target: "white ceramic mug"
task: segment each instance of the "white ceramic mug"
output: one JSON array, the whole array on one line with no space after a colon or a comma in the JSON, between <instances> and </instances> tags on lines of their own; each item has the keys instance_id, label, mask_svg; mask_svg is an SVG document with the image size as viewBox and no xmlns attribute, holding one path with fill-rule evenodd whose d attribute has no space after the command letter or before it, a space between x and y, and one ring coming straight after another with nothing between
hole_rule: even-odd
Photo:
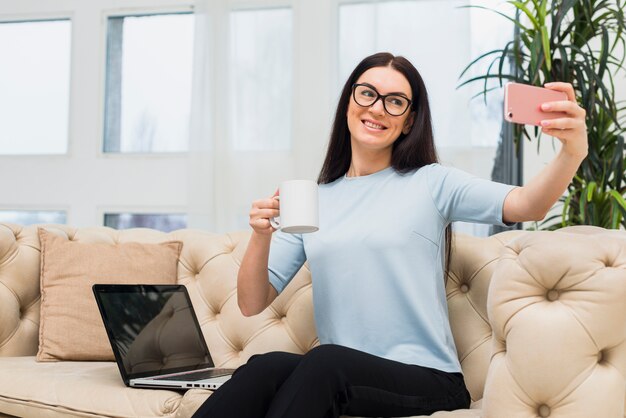
<instances>
[{"instance_id":1,"label":"white ceramic mug","mask_svg":"<svg viewBox=\"0 0 626 418\"><path fill-rule=\"evenodd\" d=\"M289 180L281 183L279 189L279 196L274 197L280 200L280 216L270 218L270 222L273 228L278 229L288 233L308 233L318 231L319 229L318 183L310 180Z\"/></svg>"}]
</instances>

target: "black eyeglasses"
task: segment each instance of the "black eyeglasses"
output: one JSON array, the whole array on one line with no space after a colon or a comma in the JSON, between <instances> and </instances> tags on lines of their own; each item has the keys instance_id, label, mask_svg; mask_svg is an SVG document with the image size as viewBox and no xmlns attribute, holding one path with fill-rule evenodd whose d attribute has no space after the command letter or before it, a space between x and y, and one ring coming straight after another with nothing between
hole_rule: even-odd
<instances>
[{"instance_id":1,"label":"black eyeglasses","mask_svg":"<svg viewBox=\"0 0 626 418\"><path fill-rule=\"evenodd\" d=\"M403 95L397 94L382 95L372 86L368 84L355 84L352 86L353 92L353 97L358 106L367 107L372 106L380 99L386 112L392 116L402 116L410 106L412 101Z\"/></svg>"}]
</instances>

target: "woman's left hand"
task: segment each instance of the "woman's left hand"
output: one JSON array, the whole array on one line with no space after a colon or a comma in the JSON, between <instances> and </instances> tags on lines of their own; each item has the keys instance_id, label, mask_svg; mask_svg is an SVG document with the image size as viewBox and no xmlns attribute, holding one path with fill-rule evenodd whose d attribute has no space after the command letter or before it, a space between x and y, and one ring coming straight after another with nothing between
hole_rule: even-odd
<instances>
[{"instance_id":1,"label":"woman's left hand","mask_svg":"<svg viewBox=\"0 0 626 418\"><path fill-rule=\"evenodd\" d=\"M547 102L542 105L542 111L547 112L566 112L565 116L561 118L545 120L541 121L543 133L555 137L560 140L563 145L562 151L572 156L583 158L587 156L588 150L587 128L585 119L586 115L586 110L577 104L573 87L570 83L560 82L553 82L543 85L549 89L566 93L568 100L564 101Z\"/></svg>"}]
</instances>

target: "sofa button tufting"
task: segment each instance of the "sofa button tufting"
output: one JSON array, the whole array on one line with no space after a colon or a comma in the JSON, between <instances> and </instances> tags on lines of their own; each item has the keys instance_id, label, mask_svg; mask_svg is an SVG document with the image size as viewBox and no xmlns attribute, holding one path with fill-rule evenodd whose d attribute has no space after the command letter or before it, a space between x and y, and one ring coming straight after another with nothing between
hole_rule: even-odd
<instances>
[{"instance_id":1,"label":"sofa button tufting","mask_svg":"<svg viewBox=\"0 0 626 418\"><path fill-rule=\"evenodd\" d=\"M541 405L538 410L538 413L540 417L545 418L550 416L551 412L550 408L547 405L543 404L545 405Z\"/></svg>"},{"instance_id":2,"label":"sofa button tufting","mask_svg":"<svg viewBox=\"0 0 626 418\"><path fill-rule=\"evenodd\" d=\"M602 362L604 358L604 354L602 350L598 352L597 357L597 362L600 363Z\"/></svg>"},{"instance_id":3,"label":"sofa button tufting","mask_svg":"<svg viewBox=\"0 0 626 418\"><path fill-rule=\"evenodd\" d=\"M559 298L559 294L558 290L554 289L550 289L552 290L549 290L546 296L549 301L555 301Z\"/></svg>"},{"instance_id":4,"label":"sofa button tufting","mask_svg":"<svg viewBox=\"0 0 626 418\"><path fill-rule=\"evenodd\" d=\"M466 293L469 292L469 286L465 283L460 286L460 290L462 293Z\"/></svg>"}]
</instances>

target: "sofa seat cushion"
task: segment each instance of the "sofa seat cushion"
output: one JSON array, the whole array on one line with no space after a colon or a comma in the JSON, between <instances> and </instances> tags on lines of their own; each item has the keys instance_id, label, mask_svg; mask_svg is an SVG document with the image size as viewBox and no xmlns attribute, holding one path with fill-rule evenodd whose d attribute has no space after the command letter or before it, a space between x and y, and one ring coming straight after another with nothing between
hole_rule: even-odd
<instances>
[{"instance_id":1,"label":"sofa seat cushion","mask_svg":"<svg viewBox=\"0 0 626 418\"><path fill-rule=\"evenodd\" d=\"M34 356L28 357L0 357L0 411L14 416L43 417L79 416L84 417L189 417L208 396L210 391L191 390L185 393L167 390L135 389L126 387L120 377L117 365L113 362L71 362L37 363Z\"/></svg>"},{"instance_id":2,"label":"sofa seat cushion","mask_svg":"<svg viewBox=\"0 0 626 418\"><path fill-rule=\"evenodd\" d=\"M0 412L16 416L50 418L74 416L83 417L160 417L187 418L191 416L210 394L210 391L194 389L186 392L146 389L134 389L126 387L121 380L117 366L114 362L73 362L37 363L34 356L28 357L0 357ZM430 416L438 418L481 418L480 402L472 404L472 409L449 412L438 412Z\"/></svg>"},{"instance_id":3,"label":"sofa seat cushion","mask_svg":"<svg viewBox=\"0 0 626 418\"><path fill-rule=\"evenodd\" d=\"M482 418L482 412L481 407L482 401L472 403L471 409L467 409L452 411L445 411L437 412L431 415L427 416L423 415L410 417L409 418L467 418ZM340 418L363 418L361 417L353 417L343 416Z\"/></svg>"}]
</instances>

